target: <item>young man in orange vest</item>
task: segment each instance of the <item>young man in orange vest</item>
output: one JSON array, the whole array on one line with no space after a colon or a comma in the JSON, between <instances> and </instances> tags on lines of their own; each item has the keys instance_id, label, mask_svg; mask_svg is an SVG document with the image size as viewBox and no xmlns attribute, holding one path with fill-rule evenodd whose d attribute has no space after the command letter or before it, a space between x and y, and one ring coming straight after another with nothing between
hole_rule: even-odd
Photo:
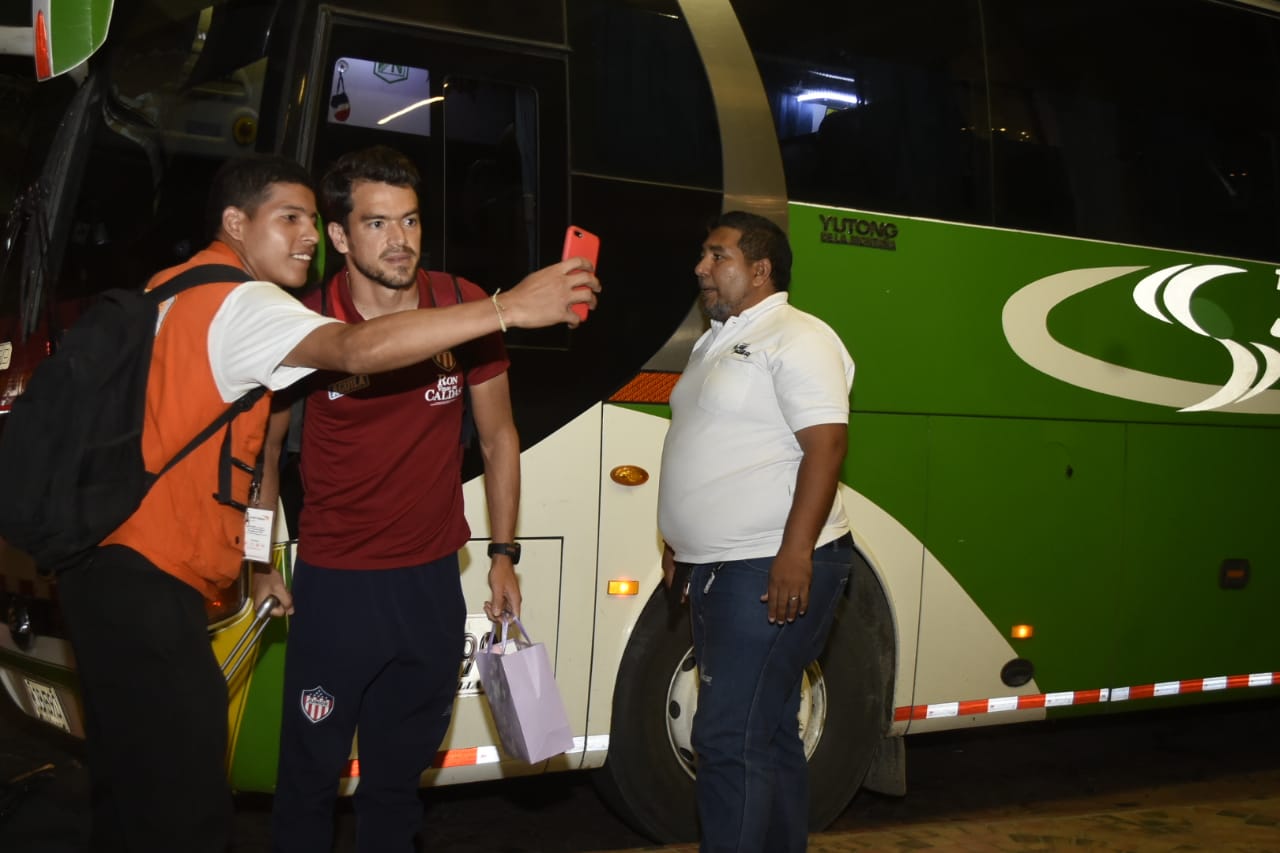
<instances>
[{"instance_id":1,"label":"young man in orange vest","mask_svg":"<svg viewBox=\"0 0 1280 853\"><path fill-rule=\"evenodd\" d=\"M90 560L60 576L59 591L76 656L83 691L94 814L92 849L146 853L224 853L229 843L231 806L225 775L227 690L209 643L203 603L237 579L245 553L246 515L269 414L269 395L231 423L226 453L221 440L208 440L160 478L134 514L102 543ZM185 291L161 307L147 393L143 451L149 470L155 470L218 413L252 387L283 388L315 369L374 374L416 363L463 342L504 328L578 323L570 303L594 300L599 285L585 261L568 261L537 271L498 298L444 308L406 311L353 326L313 313L275 285L297 288L305 284L317 240L315 199L307 172L289 161L272 158L229 162L215 177L208 202L213 242L185 264L157 273L147 287L154 287L196 264L228 264L245 270L255 281L207 284ZM275 615L291 610L291 599L278 575L266 572L255 585L256 602L273 592L282 602ZM216 501L220 475L228 485L229 502Z\"/></svg>"}]
</instances>

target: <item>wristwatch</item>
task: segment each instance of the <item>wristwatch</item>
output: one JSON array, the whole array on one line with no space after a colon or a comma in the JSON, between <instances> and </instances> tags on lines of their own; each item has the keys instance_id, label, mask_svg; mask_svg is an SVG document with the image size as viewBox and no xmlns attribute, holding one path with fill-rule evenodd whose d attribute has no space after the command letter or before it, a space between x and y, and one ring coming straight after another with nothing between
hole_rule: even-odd
<instances>
[{"instance_id":1,"label":"wristwatch","mask_svg":"<svg viewBox=\"0 0 1280 853\"><path fill-rule=\"evenodd\" d=\"M509 557L513 564L518 564L521 556L521 547L520 543L501 543L495 542L489 544L487 551L488 556L505 555Z\"/></svg>"}]
</instances>

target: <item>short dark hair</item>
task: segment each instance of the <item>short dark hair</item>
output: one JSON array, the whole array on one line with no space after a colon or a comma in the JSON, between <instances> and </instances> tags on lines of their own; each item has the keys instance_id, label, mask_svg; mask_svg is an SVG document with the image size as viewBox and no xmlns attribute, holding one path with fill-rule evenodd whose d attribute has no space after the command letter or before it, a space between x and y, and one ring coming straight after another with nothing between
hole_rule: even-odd
<instances>
[{"instance_id":1,"label":"short dark hair","mask_svg":"<svg viewBox=\"0 0 1280 853\"><path fill-rule=\"evenodd\" d=\"M709 230L719 227L731 228L740 231L739 247L748 263L767 258L771 263L773 285L777 291L788 291L791 279L792 252L786 235L776 223L762 216L744 211L728 211L715 218L712 222Z\"/></svg>"},{"instance_id":2,"label":"short dark hair","mask_svg":"<svg viewBox=\"0 0 1280 853\"><path fill-rule=\"evenodd\" d=\"M226 160L212 178L206 206L206 228L210 239L216 238L221 226L223 212L228 207L237 207L251 216L266 199L272 185L277 183L298 184L314 191L313 181L309 173L297 162L280 156L255 156Z\"/></svg>"},{"instance_id":3,"label":"short dark hair","mask_svg":"<svg viewBox=\"0 0 1280 853\"><path fill-rule=\"evenodd\" d=\"M388 184L394 186L411 188L417 195L420 183L420 175L414 163L401 152L384 145L377 145L345 154L335 161L323 177L321 183L321 198L322 208L328 221L338 223L344 227L353 207L352 196L353 185L359 181Z\"/></svg>"}]
</instances>

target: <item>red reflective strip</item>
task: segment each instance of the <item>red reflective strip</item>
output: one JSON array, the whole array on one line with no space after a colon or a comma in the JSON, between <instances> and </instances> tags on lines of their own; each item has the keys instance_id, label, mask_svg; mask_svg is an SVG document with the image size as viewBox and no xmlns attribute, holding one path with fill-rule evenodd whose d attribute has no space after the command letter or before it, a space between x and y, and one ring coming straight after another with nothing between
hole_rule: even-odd
<instances>
[{"instance_id":1,"label":"red reflective strip","mask_svg":"<svg viewBox=\"0 0 1280 853\"><path fill-rule=\"evenodd\" d=\"M432 763L432 767L438 769L443 768L465 766L475 766L478 762L478 747L457 749L438 751ZM355 779L360 777L360 764L359 759L352 759L348 761L342 777Z\"/></svg>"},{"instance_id":2,"label":"red reflective strip","mask_svg":"<svg viewBox=\"0 0 1280 853\"><path fill-rule=\"evenodd\" d=\"M433 762L432 766L436 768L443 768L463 766L474 766L477 762L478 748L455 749L438 752Z\"/></svg>"},{"instance_id":3,"label":"red reflective strip","mask_svg":"<svg viewBox=\"0 0 1280 853\"><path fill-rule=\"evenodd\" d=\"M36 66L36 72L38 80L45 80L52 76L52 68L51 49L45 17L43 10L37 13L34 23L34 55Z\"/></svg>"},{"instance_id":4,"label":"red reflective strip","mask_svg":"<svg viewBox=\"0 0 1280 853\"><path fill-rule=\"evenodd\" d=\"M900 722L928 719L932 710L936 717L964 716L990 713L997 714L1012 710L1042 709L1048 706L1047 694L1031 694L1017 697L1013 708L1009 704L1010 697L996 697L1000 700L991 699L969 700L897 707L894 711L894 722ZM1280 672L1266 672L1225 677L1184 679L1176 682L1161 682L1159 696L1170 696L1206 692L1206 681L1210 682L1210 689L1226 689L1275 686L1280 686ZM1152 698L1157 695L1157 684L1152 683L1125 688L1095 689L1053 694L1055 707ZM1117 698L1117 693L1123 693L1123 697Z\"/></svg>"}]
</instances>

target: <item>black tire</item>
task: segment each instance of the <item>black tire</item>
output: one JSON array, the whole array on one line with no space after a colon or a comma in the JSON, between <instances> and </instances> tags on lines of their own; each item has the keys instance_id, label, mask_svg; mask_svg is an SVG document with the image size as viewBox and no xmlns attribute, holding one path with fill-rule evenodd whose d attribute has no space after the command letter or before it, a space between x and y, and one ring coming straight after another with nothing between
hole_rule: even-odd
<instances>
[{"instance_id":1,"label":"black tire","mask_svg":"<svg viewBox=\"0 0 1280 853\"><path fill-rule=\"evenodd\" d=\"M695 685L688 609L673 602L665 589L659 588L644 608L621 661L615 688L608 759L594 778L602 799L637 831L661 843L693 841L697 836L691 753L681 756L683 736L676 735L692 717L689 685ZM891 625L885 595L865 563L857 560L851 597L841 601L826 651L808 670L802 717L809 714L803 734L810 757L810 827L815 832L825 828L841 814L859 788L889 722L887 700L894 660Z\"/></svg>"}]
</instances>

